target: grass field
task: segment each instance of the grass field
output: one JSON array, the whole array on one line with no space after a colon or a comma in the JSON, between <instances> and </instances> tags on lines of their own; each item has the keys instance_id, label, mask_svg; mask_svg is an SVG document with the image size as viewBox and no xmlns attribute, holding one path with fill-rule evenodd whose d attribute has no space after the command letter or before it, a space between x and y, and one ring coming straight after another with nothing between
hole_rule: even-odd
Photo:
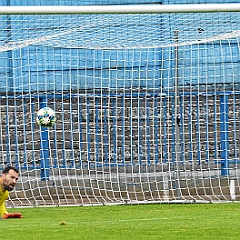
<instances>
[{"instance_id":1,"label":"grass field","mask_svg":"<svg viewBox=\"0 0 240 240\"><path fill-rule=\"evenodd\" d=\"M83 207L57 207L43 208L39 207L35 208L13 209L9 209L9 212L17 211L23 214L23 219L10 219L0 221L1 227L1 234L0 239L13 240L81 240L99 240L103 239L110 240L128 240L142 239L146 240L157 239L179 239L183 240L188 239L209 239L219 239L240 239L240 203L225 203L223 204L173 204L169 205L165 204L143 205L129 205L107 206Z\"/></svg>"}]
</instances>

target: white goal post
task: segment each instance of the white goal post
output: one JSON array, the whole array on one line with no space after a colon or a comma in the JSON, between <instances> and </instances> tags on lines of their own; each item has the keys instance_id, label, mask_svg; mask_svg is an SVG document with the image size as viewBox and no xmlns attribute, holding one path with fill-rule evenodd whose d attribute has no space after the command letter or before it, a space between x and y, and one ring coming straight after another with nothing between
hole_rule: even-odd
<instances>
[{"instance_id":1,"label":"white goal post","mask_svg":"<svg viewBox=\"0 0 240 240\"><path fill-rule=\"evenodd\" d=\"M240 153L239 149L240 129L240 4L209 4L155 5L74 6L1 6L0 11L0 159L0 170L10 164L20 169L20 177L15 190L11 192L8 207L55 205L137 204L141 203L202 202L240 201ZM58 120L52 129L40 128L36 122L36 112L46 105L55 110Z\"/></svg>"},{"instance_id":2,"label":"white goal post","mask_svg":"<svg viewBox=\"0 0 240 240\"><path fill-rule=\"evenodd\" d=\"M75 6L14 6L1 6L0 14L47 14L105 14L140 14L163 13L191 13L222 12L240 12L240 4L177 4L171 5L149 4L141 4L139 5L109 5Z\"/></svg>"}]
</instances>

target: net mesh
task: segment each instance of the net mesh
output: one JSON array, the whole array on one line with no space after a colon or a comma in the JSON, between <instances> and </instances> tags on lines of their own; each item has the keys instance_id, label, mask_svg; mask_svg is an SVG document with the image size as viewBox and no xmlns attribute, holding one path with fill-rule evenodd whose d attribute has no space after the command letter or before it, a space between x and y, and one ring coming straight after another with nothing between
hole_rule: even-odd
<instances>
[{"instance_id":1,"label":"net mesh","mask_svg":"<svg viewBox=\"0 0 240 240\"><path fill-rule=\"evenodd\" d=\"M0 122L0 163L2 168L9 164L16 166L20 169L20 180L10 197L9 206L18 206L125 203L187 201L239 201L239 79L239 23L240 17L239 13L191 13L185 14L52 15L0 15L2 25L0 31ZM36 113L42 106L48 106L54 109L57 115L57 122L52 129L41 129L36 122Z\"/></svg>"}]
</instances>

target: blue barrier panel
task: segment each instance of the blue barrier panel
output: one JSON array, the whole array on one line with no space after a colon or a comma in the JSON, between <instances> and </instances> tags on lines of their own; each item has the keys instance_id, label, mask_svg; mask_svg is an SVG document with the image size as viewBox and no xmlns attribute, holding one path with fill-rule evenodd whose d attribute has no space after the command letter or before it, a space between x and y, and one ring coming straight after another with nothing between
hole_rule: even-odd
<instances>
[{"instance_id":1,"label":"blue barrier panel","mask_svg":"<svg viewBox=\"0 0 240 240\"><path fill-rule=\"evenodd\" d=\"M163 124L163 129L164 127L163 134L164 139L163 142L163 146L164 144L163 151L163 161L165 164L168 160L168 156L167 145L168 147L167 130L168 126L167 125L168 116L167 107L167 98L164 98L163 101L164 110L162 111L164 111L163 118L164 119Z\"/></svg>"},{"instance_id":2,"label":"blue barrier panel","mask_svg":"<svg viewBox=\"0 0 240 240\"><path fill-rule=\"evenodd\" d=\"M49 180L49 170L50 166L49 161L50 161L49 150L50 148L49 143L49 139L48 128L42 127L41 126L40 137L40 162L41 176L41 180L46 181L44 180ZM47 106L47 97L43 98L40 98L40 109Z\"/></svg>"},{"instance_id":3,"label":"blue barrier panel","mask_svg":"<svg viewBox=\"0 0 240 240\"><path fill-rule=\"evenodd\" d=\"M228 95L221 95L220 98L220 126L221 146L221 175L226 176L230 175L229 174L229 120L228 116L229 112L228 103Z\"/></svg>"},{"instance_id":4,"label":"blue barrier panel","mask_svg":"<svg viewBox=\"0 0 240 240\"><path fill-rule=\"evenodd\" d=\"M189 155L189 160L192 164L193 158L193 134L192 129L193 131L192 117L193 119L192 114L193 116L192 106L191 95L188 100L188 133L189 145L188 143L189 148L189 152L188 157Z\"/></svg>"},{"instance_id":5,"label":"blue barrier panel","mask_svg":"<svg viewBox=\"0 0 240 240\"><path fill-rule=\"evenodd\" d=\"M162 113L157 111L159 111L158 107L159 106L157 105L161 103L161 101L158 103L158 98L154 98L154 140L155 150L154 148L155 152L155 163L158 164L159 162L159 146L158 148L160 135L159 132L159 126L160 122L158 116L158 115Z\"/></svg>"},{"instance_id":6,"label":"blue barrier panel","mask_svg":"<svg viewBox=\"0 0 240 240\"><path fill-rule=\"evenodd\" d=\"M5 136L6 144L2 146L5 156L5 164L12 164L23 169L40 169L42 181L49 179L49 170L53 168L83 168L93 166L101 167L106 166L118 166L137 165L142 166L169 163L176 164L175 141L175 132L174 93L161 96L154 92L149 93L99 94L59 94L14 96L2 97L6 103L6 124L2 124L2 132ZM201 93L194 92L182 94L180 100L180 116L181 164L218 164L222 176L229 175L230 164L238 163L238 138L239 126L236 106L239 101L239 92L227 92ZM53 96L59 105L57 116L57 126L50 130L45 128L36 128L36 108L52 104ZM62 104L62 102L72 104ZM79 115L75 118L75 113Z\"/></svg>"},{"instance_id":7,"label":"blue barrier panel","mask_svg":"<svg viewBox=\"0 0 240 240\"><path fill-rule=\"evenodd\" d=\"M217 105L218 104L214 104L213 109L213 115L214 113L213 117L214 115L213 120L214 126L213 130L214 142L214 163L217 163L218 155L218 143L217 139L218 135L217 120ZM214 98L214 102L216 103L217 101L217 97L215 94Z\"/></svg>"},{"instance_id":8,"label":"blue barrier panel","mask_svg":"<svg viewBox=\"0 0 240 240\"><path fill-rule=\"evenodd\" d=\"M81 167L81 165L83 157L82 151L83 147L83 129L82 122L83 124L82 108L82 99L79 95L78 100L79 104L78 105L78 121L79 137L79 159L80 163L79 167Z\"/></svg>"},{"instance_id":9,"label":"blue barrier panel","mask_svg":"<svg viewBox=\"0 0 240 240\"><path fill-rule=\"evenodd\" d=\"M124 146L125 138L125 113L124 108L125 104L123 96L121 99L121 107L122 105L121 112L121 120L122 118L121 123L122 130L121 133L122 134L121 143L122 148L121 151L121 157L122 155L121 164L124 165L125 163L125 144Z\"/></svg>"}]
</instances>

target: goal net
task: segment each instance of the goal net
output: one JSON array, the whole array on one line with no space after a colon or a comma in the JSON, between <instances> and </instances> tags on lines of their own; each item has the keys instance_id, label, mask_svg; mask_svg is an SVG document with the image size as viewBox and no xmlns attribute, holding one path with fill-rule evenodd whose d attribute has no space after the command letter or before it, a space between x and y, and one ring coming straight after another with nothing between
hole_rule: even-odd
<instances>
[{"instance_id":1,"label":"goal net","mask_svg":"<svg viewBox=\"0 0 240 240\"><path fill-rule=\"evenodd\" d=\"M8 202L8 207L51 205L80 205L173 202L192 202L239 201L240 197L240 64L240 12L163 13L90 14L1 14L0 69L0 163L1 170L7 165L16 166L20 171L19 181ZM36 122L36 112L45 105L56 111L57 121L53 128L40 128Z\"/></svg>"}]
</instances>

